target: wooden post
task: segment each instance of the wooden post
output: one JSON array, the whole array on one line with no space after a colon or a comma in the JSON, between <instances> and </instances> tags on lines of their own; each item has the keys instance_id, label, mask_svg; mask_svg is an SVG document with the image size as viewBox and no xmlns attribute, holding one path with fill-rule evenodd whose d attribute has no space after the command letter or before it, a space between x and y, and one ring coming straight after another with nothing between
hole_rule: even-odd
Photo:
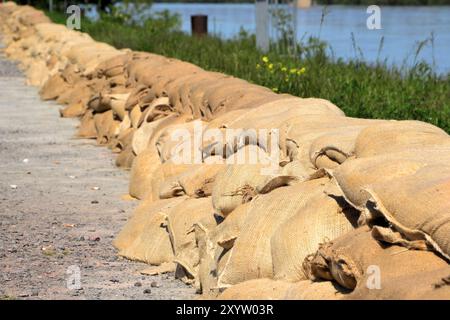
<instances>
[{"instance_id":1,"label":"wooden post","mask_svg":"<svg viewBox=\"0 0 450 320\"><path fill-rule=\"evenodd\" d=\"M208 31L208 16L206 15L195 15L191 16L191 27L192 35L198 36L202 36L207 35Z\"/></svg>"},{"instance_id":2,"label":"wooden post","mask_svg":"<svg viewBox=\"0 0 450 320\"><path fill-rule=\"evenodd\" d=\"M269 50L269 5L268 0L256 0L255 5L256 37L256 46L265 53Z\"/></svg>"},{"instance_id":3,"label":"wooden post","mask_svg":"<svg viewBox=\"0 0 450 320\"><path fill-rule=\"evenodd\" d=\"M53 0L49 0L49 11L52 12L53 10Z\"/></svg>"}]
</instances>

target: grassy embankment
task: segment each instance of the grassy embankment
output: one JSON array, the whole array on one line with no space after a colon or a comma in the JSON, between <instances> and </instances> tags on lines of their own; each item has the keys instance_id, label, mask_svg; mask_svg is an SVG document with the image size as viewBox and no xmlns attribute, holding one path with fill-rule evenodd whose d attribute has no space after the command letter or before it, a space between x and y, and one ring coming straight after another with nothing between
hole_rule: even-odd
<instances>
[{"instance_id":1,"label":"grassy embankment","mask_svg":"<svg viewBox=\"0 0 450 320\"><path fill-rule=\"evenodd\" d=\"M217 37L208 37L198 38L190 36L177 30L175 21L169 17L151 19L143 27L124 24L120 18L103 18L96 22L82 20L82 31L90 34L94 39L111 44L118 48L130 48L134 50L151 52L191 62L208 70L219 71L269 87L276 91L303 97L318 97L330 100L342 109L348 116L367 118L411 119L422 120L438 126L450 133L450 76L439 76L434 73L431 67L419 61L410 69L390 67L383 61L370 65L359 59L349 62L330 58L326 45L314 39L310 39L307 43L299 46L300 58L295 58L279 54L277 50L272 50L265 55L256 49L254 37L243 34L232 40L222 40ZM66 20L62 14L52 13L51 18L56 22L62 23Z\"/></svg>"}]
</instances>

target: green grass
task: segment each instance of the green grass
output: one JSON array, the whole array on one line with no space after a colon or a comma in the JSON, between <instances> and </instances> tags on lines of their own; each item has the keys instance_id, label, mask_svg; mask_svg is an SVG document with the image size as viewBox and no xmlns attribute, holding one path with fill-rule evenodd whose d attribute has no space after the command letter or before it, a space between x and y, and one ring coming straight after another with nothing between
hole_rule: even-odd
<instances>
[{"instance_id":1,"label":"green grass","mask_svg":"<svg viewBox=\"0 0 450 320\"><path fill-rule=\"evenodd\" d=\"M223 72L273 89L278 92L288 93L302 97L318 97L330 100L342 109L348 116L365 118L414 119L429 122L450 132L450 76L437 76L428 65L421 63L410 69L390 67L381 62L375 65L370 65L362 61L356 60L349 62L331 59L327 53L326 45L314 39L310 39L304 44L298 46L302 58L295 58L281 55L272 50L267 54L268 62L261 60L265 55L256 49L254 36L243 34L231 40L223 40L216 37L197 38L178 31L171 30L170 23L163 19L151 21L144 27L126 25L113 19L103 19L97 22L82 20L82 31L90 34L94 39L111 44L118 48L130 48L134 50L151 52L191 62L207 70ZM64 15L53 13L50 17L56 22L64 22Z\"/></svg>"}]
</instances>

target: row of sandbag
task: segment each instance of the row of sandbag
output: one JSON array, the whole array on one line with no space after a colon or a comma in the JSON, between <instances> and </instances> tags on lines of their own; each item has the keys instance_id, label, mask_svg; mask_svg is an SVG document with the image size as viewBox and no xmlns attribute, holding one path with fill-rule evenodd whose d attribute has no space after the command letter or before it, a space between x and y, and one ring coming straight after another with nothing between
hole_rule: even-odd
<instances>
[{"instance_id":1,"label":"row of sandbag","mask_svg":"<svg viewBox=\"0 0 450 320\"><path fill-rule=\"evenodd\" d=\"M265 89L225 75L206 72L193 65L151 54L112 50L104 60L102 50L88 41L87 50L68 49L69 57L58 57L59 69L47 79L41 91L44 98L55 99L68 106L61 112L65 116L81 116L80 136L95 138L119 152L118 164L132 166L130 193L143 201L114 243L123 256L160 266L155 273L176 269L176 276L195 285L207 296L214 296L229 286L221 298L400 298L449 297L445 277L450 275L447 262L449 237L448 226L449 173L445 166L448 156L448 135L436 127L420 122L379 121L347 118L331 103L318 99L302 99L286 95L277 95ZM259 165L227 165L220 161L223 149L234 155L269 157L267 146L258 138L249 145L238 144L250 129L275 128L281 130L278 145L281 155L277 174L263 175ZM176 145L169 137L179 128L191 132L200 126L203 136L200 163L181 165L172 162L173 150ZM23 46L21 55L34 59L55 60L46 47L62 48L58 40L66 38L56 32L39 51L29 55ZM365 278L373 265L380 267L383 290L367 290ZM207 136L208 129L237 129L234 135L225 140ZM416 278L423 279L415 284L418 293L414 295L408 287L398 288L399 281L411 282ZM33 27L41 42L48 27L38 24ZM362 243L371 250L357 250ZM358 241L359 234L366 242Z\"/></svg>"}]
</instances>

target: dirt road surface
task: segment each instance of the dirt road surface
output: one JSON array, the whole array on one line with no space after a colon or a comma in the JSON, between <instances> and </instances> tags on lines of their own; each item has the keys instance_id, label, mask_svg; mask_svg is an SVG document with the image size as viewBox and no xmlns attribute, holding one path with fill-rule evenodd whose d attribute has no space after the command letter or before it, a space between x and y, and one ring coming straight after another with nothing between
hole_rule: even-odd
<instances>
[{"instance_id":1,"label":"dirt road surface","mask_svg":"<svg viewBox=\"0 0 450 320\"><path fill-rule=\"evenodd\" d=\"M122 200L128 189L128 173L115 167L113 154L106 148L96 146L93 141L73 139L78 120L59 118L58 107L54 102L40 102L36 88L25 86L24 78L12 63L4 59L0 54L0 299L188 299L194 297L194 289L185 285L171 274L156 276L144 276L139 273L149 265L128 261L118 257L111 243L114 237L125 223L138 202Z\"/></svg>"}]
</instances>

